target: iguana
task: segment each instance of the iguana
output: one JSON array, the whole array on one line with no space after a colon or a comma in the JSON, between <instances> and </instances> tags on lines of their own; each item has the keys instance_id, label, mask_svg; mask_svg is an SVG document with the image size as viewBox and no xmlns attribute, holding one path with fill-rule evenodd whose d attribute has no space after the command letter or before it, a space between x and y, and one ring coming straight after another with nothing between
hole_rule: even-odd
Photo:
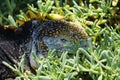
<instances>
[{"instance_id":1,"label":"iguana","mask_svg":"<svg viewBox=\"0 0 120 80\"><path fill-rule=\"evenodd\" d=\"M2 62L5 61L11 65L16 65L19 63L20 59L20 58L24 53L26 54L26 58L25 60L26 64L26 68L24 69L31 69L37 67L34 61L32 56L32 52L36 53L38 57L45 56L47 56L47 51L50 49L55 49L59 51L69 51L69 49L65 48L64 45L70 45L75 43L76 42L80 42L82 43L84 48L88 46L87 41L87 40L89 37L82 26L78 23L63 21L57 21L49 20L45 21L37 20L34 19L27 22L26 22L21 26L17 28L10 27L0 26L0 78L3 79L10 77L14 77L16 76L9 68L5 66Z\"/></svg>"}]
</instances>

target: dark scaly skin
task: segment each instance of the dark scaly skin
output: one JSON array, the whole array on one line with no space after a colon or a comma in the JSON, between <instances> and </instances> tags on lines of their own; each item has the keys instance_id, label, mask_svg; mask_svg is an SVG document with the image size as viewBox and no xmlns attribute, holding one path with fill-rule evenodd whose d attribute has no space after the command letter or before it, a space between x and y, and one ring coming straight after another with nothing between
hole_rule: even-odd
<instances>
[{"instance_id":1,"label":"dark scaly skin","mask_svg":"<svg viewBox=\"0 0 120 80\"><path fill-rule=\"evenodd\" d=\"M16 76L10 69L2 64L2 61L6 61L8 63L12 65L16 64L16 65L18 64L20 60L20 55L21 57L24 53L26 54L26 58L25 60L27 68L24 68L30 70L32 65L30 65L29 57L32 51L33 51L38 55L43 53L41 52L43 52L47 51L47 47L42 39L44 36L55 37L59 37L61 35L69 36L64 38L67 40L74 42L81 40L81 39L86 40L88 39L88 36L84 29L81 26L71 22L59 21L49 21L51 20L45 21L36 20L32 20L27 22L26 23L18 28L12 29L14 28L9 28L9 27L6 29L5 30L3 26L0 26L0 79L2 79L4 80L5 78L12 77ZM33 49L33 45L34 47L36 49ZM42 54L45 55L47 54Z\"/></svg>"}]
</instances>

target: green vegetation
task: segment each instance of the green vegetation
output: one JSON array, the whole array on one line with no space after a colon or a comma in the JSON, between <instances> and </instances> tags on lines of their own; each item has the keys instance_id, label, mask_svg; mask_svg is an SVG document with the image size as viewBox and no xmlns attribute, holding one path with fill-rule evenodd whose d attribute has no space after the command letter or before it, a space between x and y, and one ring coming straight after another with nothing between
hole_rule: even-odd
<instances>
[{"instance_id":1,"label":"green vegetation","mask_svg":"<svg viewBox=\"0 0 120 80\"><path fill-rule=\"evenodd\" d=\"M37 18L43 20L47 19L58 20L64 20L68 21L79 22L86 30L92 41L92 44L87 51L81 48L72 50L76 50L72 57L71 57L66 53L68 52L63 52L62 56L60 58L56 57L55 56L55 50L51 51L48 52L48 57L46 58L37 58L34 53L33 55L35 56L35 61L39 64L39 68L37 69L36 70L36 74L34 74L29 71L25 71L23 70L24 62L24 55L22 58L19 66L11 66L4 62L7 66L8 66L19 75L15 80L22 80L22 78L25 80L120 80L120 5L120 1L118 0L65 0L63 3L63 0L43 0L45 1L40 0L36 1L32 0L26 1L28 0L24 0L24 4L21 0L6 0L4 1L0 0L0 4L2 4L0 8L0 24L9 24L16 27L23 24L23 22L27 21L33 18ZM26 6L22 8L19 6L24 6L22 5ZM2 6L6 5L6 7ZM27 4L28 7L26 7Z\"/></svg>"}]
</instances>

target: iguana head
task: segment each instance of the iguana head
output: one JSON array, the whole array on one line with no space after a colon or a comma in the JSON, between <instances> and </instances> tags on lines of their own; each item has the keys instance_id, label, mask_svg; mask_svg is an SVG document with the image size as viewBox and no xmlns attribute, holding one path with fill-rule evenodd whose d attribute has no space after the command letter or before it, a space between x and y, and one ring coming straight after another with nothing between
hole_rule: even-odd
<instances>
[{"instance_id":1,"label":"iguana head","mask_svg":"<svg viewBox=\"0 0 120 80\"><path fill-rule=\"evenodd\" d=\"M23 52L30 53L30 62L33 67L35 65L32 55L32 53L36 53L36 55L40 57L43 56L47 56L48 49L49 50L57 49L55 50L59 53L56 55L59 55L60 56L63 51L69 51L67 52L71 53L71 50L67 47L65 46L70 46L76 44L74 43L80 44L79 47L86 48L88 47L88 45L87 41L89 37L82 26L78 23L63 21L55 21L49 20L47 21L34 20L30 21L31 23L32 24L28 27L30 28L29 31L29 35L28 40L26 37L26 40L21 47L21 49L24 49Z\"/></svg>"}]
</instances>

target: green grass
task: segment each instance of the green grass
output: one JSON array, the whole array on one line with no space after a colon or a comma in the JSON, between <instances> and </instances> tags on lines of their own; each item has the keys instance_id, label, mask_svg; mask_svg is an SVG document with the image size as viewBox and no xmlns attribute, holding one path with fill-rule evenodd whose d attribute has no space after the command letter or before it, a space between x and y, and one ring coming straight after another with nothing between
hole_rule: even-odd
<instances>
[{"instance_id":1,"label":"green grass","mask_svg":"<svg viewBox=\"0 0 120 80\"><path fill-rule=\"evenodd\" d=\"M6 8L0 9L5 11L3 13L1 10L0 21L1 19L1 24L10 24L14 26L18 26L18 24L14 22L18 19L24 21L25 21L25 16L21 15L24 13L28 16L29 16L27 12L25 12L29 9L35 14L39 14L39 10L43 16L47 19L49 19L49 14L58 14L65 17L64 20L68 21L79 22L86 30L92 41L92 45L87 50L81 49L83 48L74 49L74 48L70 50L74 50L73 57L69 56L67 52L63 52L62 56L59 58L54 56L56 54L55 50L51 51L48 52L48 56L49 57L40 59L36 57L35 58L36 62L38 63L39 67L40 68L36 69L36 74L34 74L29 71L25 71L23 70L24 62L24 56L22 57L21 62L20 62L18 67L16 66L11 66L4 62L7 66L8 66L19 75L19 76L14 79L17 80L22 80L22 78L25 80L89 80L87 79L96 80L120 80L120 14L120 7L117 5L120 5L120 1L114 0L89 0L89 2L86 1L88 0L80 0L76 2L72 0L65 0L65 2L62 2L62 0L49 0L43 1L39 0L32 5L26 1L25 1L24 5L28 5L28 7L23 8L26 10L21 10L20 13L12 13L17 9L13 6L17 3L16 2L12 2L9 4L13 5L11 6L10 7L8 2L4 2L1 4L7 4L8 8L6 11ZM24 4L23 3L19 1L22 5ZM10 16L7 18L8 15L12 15ZM30 0L31 2L34 0Z\"/></svg>"}]
</instances>

